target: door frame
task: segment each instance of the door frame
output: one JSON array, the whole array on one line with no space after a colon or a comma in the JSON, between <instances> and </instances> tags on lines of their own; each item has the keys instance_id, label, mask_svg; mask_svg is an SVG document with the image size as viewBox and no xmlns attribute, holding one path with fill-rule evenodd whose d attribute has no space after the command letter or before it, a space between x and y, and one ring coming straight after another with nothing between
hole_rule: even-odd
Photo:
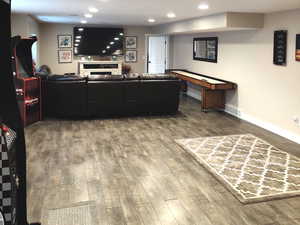
<instances>
[{"instance_id":1,"label":"door frame","mask_svg":"<svg viewBox=\"0 0 300 225\"><path fill-rule=\"evenodd\" d=\"M145 37L145 72L147 73L149 72L148 68L149 54L149 37L166 37L166 69L170 69L170 37L169 35L157 34L146 34Z\"/></svg>"}]
</instances>

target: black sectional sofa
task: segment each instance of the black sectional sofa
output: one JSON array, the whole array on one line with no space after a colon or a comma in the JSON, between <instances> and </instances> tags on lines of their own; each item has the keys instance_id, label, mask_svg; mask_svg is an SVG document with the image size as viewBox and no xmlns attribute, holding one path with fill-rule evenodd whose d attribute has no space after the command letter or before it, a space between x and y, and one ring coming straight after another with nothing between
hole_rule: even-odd
<instances>
[{"instance_id":1,"label":"black sectional sofa","mask_svg":"<svg viewBox=\"0 0 300 225\"><path fill-rule=\"evenodd\" d=\"M43 110L45 115L51 117L100 117L147 114L173 114L178 111L181 82L175 77L171 75L135 75L107 75L91 76L87 78L76 76L69 76L55 75L43 80L43 85L44 89L43 94L44 108Z\"/></svg>"},{"instance_id":2,"label":"black sectional sofa","mask_svg":"<svg viewBox=\"0 0 300 225\"><path fill-rule=\"evenodd\" d=\"M76 76L68 76L54 75L43 81L43 94L42 99L44 108L43 111L44 116L57 117L84 117L87 113L87 84L86 79Z\"/></svg>"}]
</instances>

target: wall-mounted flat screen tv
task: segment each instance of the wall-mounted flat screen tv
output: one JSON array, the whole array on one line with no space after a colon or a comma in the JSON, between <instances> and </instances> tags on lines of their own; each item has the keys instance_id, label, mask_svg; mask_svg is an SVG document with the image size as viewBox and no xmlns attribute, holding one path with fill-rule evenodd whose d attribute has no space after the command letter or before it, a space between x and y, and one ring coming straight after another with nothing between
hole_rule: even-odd
<instances>
[{"instance_id":1,"label":"wall-mounted flat screen tv","mask_svg":"<svg viewBox=\"0 0 300 225\"><path fill-rule=\"evenodd\" d=\"M87 27L74 27L73 37L74 47L74 55L93 56L97 55L98 56L114 56L123 55L124 30L121 28L109 28Z\"/></svg>"}]
</instances>

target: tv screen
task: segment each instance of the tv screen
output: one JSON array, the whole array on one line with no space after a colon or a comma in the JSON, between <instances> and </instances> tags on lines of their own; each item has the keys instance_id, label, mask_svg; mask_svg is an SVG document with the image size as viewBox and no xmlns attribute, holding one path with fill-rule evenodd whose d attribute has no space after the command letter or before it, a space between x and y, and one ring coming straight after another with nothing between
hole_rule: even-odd
<instances>
[{"instance_id":1,"label":"tv screen","mask_svg":"<svg viewBox=\"0 0 300 225\"><path fill-rule=\"evenodd\" d=\"M122 28L108 28L86 27L74 27L74 41L73 39L74 45L74 55L86 55L90 56L94 55L103 56L123 55L124 32Z\"/></svg>"}]
</instances>

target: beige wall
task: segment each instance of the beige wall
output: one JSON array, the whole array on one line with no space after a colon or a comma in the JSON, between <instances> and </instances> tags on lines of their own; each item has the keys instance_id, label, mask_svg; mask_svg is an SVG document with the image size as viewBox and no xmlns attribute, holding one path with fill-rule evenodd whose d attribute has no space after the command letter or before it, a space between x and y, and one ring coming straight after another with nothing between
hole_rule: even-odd
<instances>
[{"instance_id":1,"label":"beige wall","mask_svg":"<svg viewBox=\"0 0 300 225\"><path fill-rule=\"evenodd\" d=\"M283 12L271 14L267 14L265 18L265 28L257 31L237 31L192 35L176 36L172 37L173 55L172 59L174 68L181 68L224 79L235 82L239 85L238 91L227 95L227 101L228 109L233 113L241 112L241 117L266 126L272 130L282 134L287 134L286 136L292 136L299 141L300 133L300 126L293 122L293 116L300 116L300 62L295 62L295 35L300 32L299 20L300 22L300 10ZM219 37L219 55L217 64L197 61L192 60L192 45L193 37L211 36L215 35ZM288 45L287 66L277 66L273 64L273 31L280 29L288 29ZM200 97L198 89L190 89L190 94L196 97Z\"/></svg>"},{"instance_id":2,"label":"beige wall","mask_svg":"<svg viewBox=\"0 0 300 225\"><path fill-rule=\"evenodd\" d=\"M72 34L74 25L64 24L51 24L45 23L41 25L41 39L40 43L41 45L41 50L40 59L41 65L44 64L48 65L52 70L52 72L56 74L73 73L77 73L77 64L80 59L76 57L73 59L73 63L63 64L58 63L57 49L58 51L57 40L57 34ZM140 72L140 73L144 72L145 64L145 34L150 33L150 28L144 27L124 27L125 35L134 36L138 36L138 59L137 63L127 63L132 66L133 72Z\"/></svg>"},{"instance_id":3,"label":"beige wall","mask_svg":"<svg viewBox=\"0 0 300 225\"><path fill-rule=\"evenodd\" d=\"M25 14L12 14L11 19L12 36L20 35L23 37L27 37L33 34L39 35L39 22L30 16Z\"/></svg>"},{"instance_id":4,"label":"beige wall","mask_svg":"<svg viewBox=\"0 0 300 225\"><path fill-rule=\"evenodd\" d=\"M11 19L11 28L12 36L16 36L19 35L23 37L24 38L26 38L34 34L38 37L37 48L37 62L36 60L37 65L39 65L40 47L40 25L37 20L36 20L30 16L25 14L12 14Z\"/></svg>"}]
</instances>

